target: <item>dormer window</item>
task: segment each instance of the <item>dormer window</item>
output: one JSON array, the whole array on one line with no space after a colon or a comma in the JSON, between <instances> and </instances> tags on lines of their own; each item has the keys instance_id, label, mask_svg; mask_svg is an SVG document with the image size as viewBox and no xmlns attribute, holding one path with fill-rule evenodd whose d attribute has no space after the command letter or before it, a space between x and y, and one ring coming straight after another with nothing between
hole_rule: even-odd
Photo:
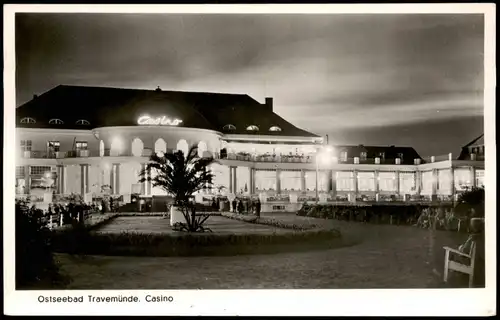
<instances>
[{"instance_id":1,"label":"dormer window","mask_svg":"<svg viewBox=\"0 0 500 320\"><path fill-rule=\"evenodd\" d=\"M22 118L20 121L21 124L32 124L36 123L36 120L34 118L28 117L24 117L26 118Z\"/></svg>"},{"instance_id":2,"label":"dormer window","mask_svg":"<svg viewBox=\"0 0 500 320\"><path fill-rule=\"evenodd\" d=\"M223 129L225 131L231 131L236 130L236 127L235 126L231 124L228 124L224 126Z\"/></svg>"},{"instance_id":3,"label":"dormer window","mask_svg":"<svg viewBox=\"0 0 500 320\"><path fill-rule=\"evenodd\" d=\"M283 130L279 127L277 126L273 126L269 128L269 131L279 132Z\"/></svg>"},{"instance_id":4,"label":"dormer window","mask_svg":"<svg viewBox=\"0 0 500 320\"><path fill-rule=\"evenodd\" d=\"M62 120L58 119L51 119L50 121L49 119L49 124L55 124L60 125L65 123Z\"/></svg>"},{"instance_id":5,"label":"dormer window","mask_svg":"<svg viewBox=\"0 0 500 320\"><path fill-rule=\"evenodd\" d=\"M258 127L254 125L251 125L247 127L246 130L249 131L258 131L259 129Z\"/></svg>"},{"instance_id":6,"label":"dormer window","mask_svg":"<svg viewBox=\"0 0 500 320\"><path fill-rule=\"evenodd\" d=\"M81 120L76 121L76 125L90 125L90 122L86 120L81 119Z\"/></svg>"}]
</instances>

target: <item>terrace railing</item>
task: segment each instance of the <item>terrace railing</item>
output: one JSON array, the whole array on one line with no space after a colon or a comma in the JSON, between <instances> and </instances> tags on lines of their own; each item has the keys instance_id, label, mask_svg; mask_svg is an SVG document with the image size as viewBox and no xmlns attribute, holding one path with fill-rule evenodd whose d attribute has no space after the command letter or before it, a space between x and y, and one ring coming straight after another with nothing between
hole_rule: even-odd
<instances>
[{"instance_id":1,"label":"terrace railing","mask_svg":"<svg viewBox=\"0 0 500 320\"><path fill-rule=\"evenodd\" d=\"M46 151L35 150L31 151L25 151L21 154L23 158L46 159L58 159L69 158L84 157L97 156L92 154L90 150L84 150L62 151Z\"/></svg>"},{"instance_id":2,"label":"terrace railing","mask_svg":"<svg viewBox=\"0 0 500 320\"><path fill-rule=\"evenodd\" d=\"M304 155L272 155L268 154L262 155L254 155L242 153L230 153L226 155L222 154L219 159L223 159L242 161L263 162L286 163L315 163L316 159L316 154ZM419 164L423 162L422 159L412 159L410 163L401 159L367 158L352 157L350 158L332 158L332 163L347 164L413 164Z\"/></svg>"}]
</instances>

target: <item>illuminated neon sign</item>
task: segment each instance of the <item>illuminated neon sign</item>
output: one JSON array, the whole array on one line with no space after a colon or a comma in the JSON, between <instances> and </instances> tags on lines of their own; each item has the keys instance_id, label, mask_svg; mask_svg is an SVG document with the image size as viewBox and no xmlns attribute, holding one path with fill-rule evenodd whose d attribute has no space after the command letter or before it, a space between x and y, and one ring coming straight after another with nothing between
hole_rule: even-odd
<instances>
[{"instance_id":1,"label":"illuminated neon sign","mask_svg":"<svg viewBox=\"0 0 500 320\"><path fill-rule=\"evenodd\" d=\"M165 116L161 117L153 118L149 116L141 116L138 120L138 124L141 125L165 125L176 126L183 122L182 120L178 119L172 119L168 118Z\"/></svg>"}]
</instances>

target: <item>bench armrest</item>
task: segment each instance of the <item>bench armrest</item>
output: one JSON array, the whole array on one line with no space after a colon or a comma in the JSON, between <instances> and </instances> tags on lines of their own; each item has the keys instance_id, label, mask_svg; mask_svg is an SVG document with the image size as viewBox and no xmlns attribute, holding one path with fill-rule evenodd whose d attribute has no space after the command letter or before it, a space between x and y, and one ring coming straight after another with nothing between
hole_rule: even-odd
<instances>
[{"instance_id":1,"label":"bench armrest","mask_svg":"<svg viewBox=\"0 0 500 320\"><path fill-rule=\"evenodd\" d=\"M458 254L462 256L464 256L468 258L470 258L472 257L468 254L462 252L456 249L448 247L442 247L447 251L448 251Z\"/></svg>"}]
</instances>

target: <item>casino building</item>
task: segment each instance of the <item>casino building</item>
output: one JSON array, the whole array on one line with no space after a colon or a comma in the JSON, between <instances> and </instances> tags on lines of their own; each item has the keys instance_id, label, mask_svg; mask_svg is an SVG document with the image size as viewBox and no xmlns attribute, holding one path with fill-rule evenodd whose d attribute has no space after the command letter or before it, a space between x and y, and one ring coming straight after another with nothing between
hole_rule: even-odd
<instances>
[{"instance_id":1,"label":"casino building","mask_svg":"<svg viewBox=\"0 0 500 320\"><path fill-rule=\"evenodd\" d=\"M191 145L198 145L199 156L214 156L218 161L210 168L215 174L215 188L202 192L207 195L221 193L229 197L240 196L259 196L263 204L263 210L292 211L303 201L342 201L346 202L397 201L448 201L468 187L482 185L484 177L484 157L467 156L455 159L451 154L422 159L413 148L392 146L367 146L327 145L324 138L296 127L273 112L273 98L266 98L263 104L244 94L231 94L145 90L60 85L20 106L16 109L16 143L18 147L16 158L16 193L20 198L30 194L32 201L50 202L54 195L81 194L87 202L106 193L123 196L123 203L130 203L132 194L148 198L165 194L161 189L152 187L150 183L138 183L138 174L145 165L153 152L187 151Z\"/></svg>"}]
</instances>

